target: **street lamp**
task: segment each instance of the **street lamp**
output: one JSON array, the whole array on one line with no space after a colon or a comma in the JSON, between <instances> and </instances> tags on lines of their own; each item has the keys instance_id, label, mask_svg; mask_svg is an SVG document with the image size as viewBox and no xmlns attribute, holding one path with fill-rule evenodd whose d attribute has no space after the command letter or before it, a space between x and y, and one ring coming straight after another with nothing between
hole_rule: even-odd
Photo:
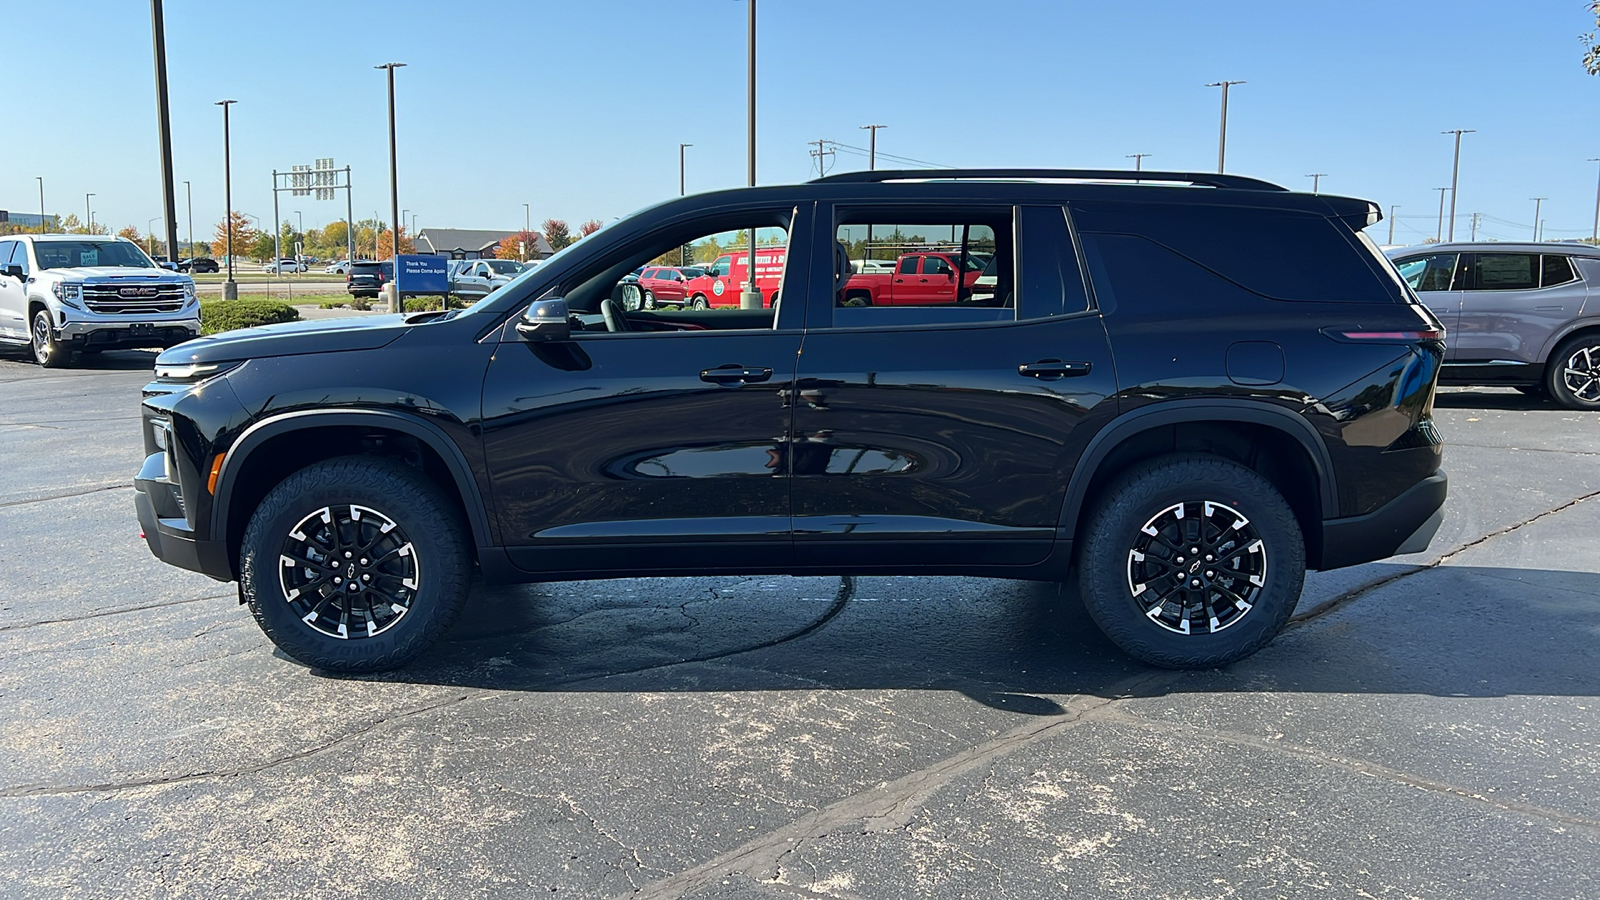
<instances>
[{"instance_id":1,"label":"street lamp","mask_svg":"<svg viewBox=\"0 0 1600 900\"><path fill-rule=\"evenodd\" d=\"M1440 206L1438 230L1436 234L1436 243L1442 242L1444 233L1444 206L1445 192L1449 191L1450 187L1442 187L1434 189L1440 192Z\"/></svg>"},{"instance_id":2,"label":"street lamp","mask_svg":"<svg viewBox=\"0 0 1600 900\"><path fill-rule=\"evenodd\" d=\"M46 224L44 196L44 192L42 176L35 176L39 183L40 203L40 233L44 233L46 228Z\"/></svg>"},{"instance_id":3,"label":"street lamp","mask_svg":"<svg viewBox=\"0 0 1600 900\"><path fill-rule=\"evenodd\" d=\"M1325 176L1328 173L1312 173L1305 176L1306 177L1313 178L1313 194L1319 193L1320 178Z\"/></svg>"},{"instance_id":4,"label":"street lamp","mask_svg":"<svg viewBox=\"0 0 1600 900\"><path fill-rule=\"evenodd\" d=\"M1455 148L1452 175L1452 183L1450 187L1450 205L1449 240L1453 242L1453 231L1456 212L1460 149L1462 135L1466 133L1475 133L1475 130L1465 129L1456 129L1440 132L1444 134L1455 134Z\"/></svg>"},{"instance_id":5,"label":"street lamp","mask_svg":"<svg viewBox=\"0 0 1600 900\"><path fill-rule=\"evenodd\" d=\"M391 192L391 209L395 231L392 242L393 255L397 257L399 252L399 231L402 223L398 201L396 137L394 87L394 73L396 68L405 67L406 63L390 62L374 67L387 71ZM391 312L403 311L401 300L397 290L392 295ZM396 273L398 276L398 261L396 261Z\"/></svg>"},{"instance_id":6,"label":"street lamp","mask_svg":"<svg viewBox=\"0 0 1600 900\"><path fill-rule=\"evenodd\" d=\"M1543 200L1548 199L1543 197L1529 198L1536 202L1536 208L1534 220L1534 232L1533 239L1536 243L1540 238L1540 211Z\"/></svg>"},{"instance_id":7,"label":"street lamp","mask_svg":"<svg viewBox=\"0 0 1600 900\"><path fill-rule=\"evenodd\" d=\"M684 196L686 192L685 168L686 162L685 149L695 145L686 143L679 143L680 194L680 196Z\"/></svg>"},{"instance_id":8,"label":"street lamp","mask_svg":"<svg viewBox=\"0 0 1600 900\"><path fill-rule=\"evenodd\" d=\"M1218 174L1223 173L1225 164L1226 130L1228 114L1228 99L1230 86L1247 83L1239 80L1231 81L1225 80L1205 85L1209 87L1222 87L1221 114L1221 123L1219 135L1219 151Z\"/></svg>"},{"instance_id":9,"label":"street lamp","mask_svg":"<svg viewBox=\"0 0 1600 900\"><path fill-rule=\"evenodd\" d=\"M529 203L523 203L525 211L525 223L524 232L531 230L531 211Z\"/></svg>"},{"instance_id":10,"label":"street lamp","mask_svg":"<svg viewBox=\"0 0 1600 900\"><path fill-rule=\"evenodd\" d=\"M85 227L88 233L93 234L93 229L92 208L90 204L90 198L96 194L87 192L85 196L86 210L86 214Z\"/></svg>"},{"instance_id":11,"label":"street lamp","mask_svg":"<svg viewBox=\"0 0 1600 900\"><path fill-rule=\"evenodd\" d=\"M153 223L164 219L160 216L147 219L147 252L154 257L153 246ZM169 252L166 256L171 259L173 254Z\"/></svg>"},{"instance_id":12,"label":"street lamp","mask_svg":"<svg viewBox=\"0 0 1600 900\"><path fill-rule=\"evenodd\" d=\"M1389 218L1389 237L1387 243L1392 246L1394 242L1395 210L1400 204L1391 204Z\"/></svg>"},{"instance_id":13,"label":"street lamp","mask_svg":"<svg viewBox=\"0 0 1600 900\"><path fill-rule=\"evenodd\" d=\"M234 250L233 241L234 233L233 212L231 204L231 172L230 121L229 117L230 107L237 100L225 100L214 103L223 108L224 120L225 204L227 210L225 217L225 247L227 258L227 273L223 288L223 299L237 299L237 285L234 279Z\"/></svg>"},{"instance_id":14,"label":"street lamp","mask_svg":"<svg viewBox=\"0 0 1600 900\"><path fill-rule=\"evenodd\" d=\"M188 227L188 242L190 246L190 259L195 258L192 216L192 196L190 183L187 179L184 183L186 190L186 196Z\"/></svg>"}]
</instances>

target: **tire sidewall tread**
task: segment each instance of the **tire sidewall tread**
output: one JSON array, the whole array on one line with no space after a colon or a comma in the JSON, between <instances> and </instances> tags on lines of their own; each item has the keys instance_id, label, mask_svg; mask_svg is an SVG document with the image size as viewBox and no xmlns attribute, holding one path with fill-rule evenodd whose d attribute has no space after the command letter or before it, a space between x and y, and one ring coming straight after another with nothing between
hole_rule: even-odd
<instances>
[{"instance_id":1,"label":"tire sidewall tread","mask_svg":"<svg viewBox=\"0 0 1600 900\"><path fill-rule=\"evenodd\" d=\"M1564 408L1583 411L1593 411L1600 410L1600 403L1591 403L1580 400L1567 389L1564 378L1564 371L1567 360L1578 348L1586 345L1592 348L1595 354L1600 355L1600 334L1591 333L1574 336L1562 342L1548 360L1545 380L1543 386L1546 394L1556 403Z\"/></svg>"}]
</instances>

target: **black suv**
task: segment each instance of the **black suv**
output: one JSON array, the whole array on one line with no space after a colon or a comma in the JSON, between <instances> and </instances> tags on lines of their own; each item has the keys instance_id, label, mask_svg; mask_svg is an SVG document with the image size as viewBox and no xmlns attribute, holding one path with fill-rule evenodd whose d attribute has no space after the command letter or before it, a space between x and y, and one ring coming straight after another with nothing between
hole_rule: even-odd
<instances>
[{"instance_id":1,"label":"black suv","mask_svg":"<svg viewBox=\"0 0 1600 900\"><path fill-rule=\"evenodd\" d=\"M1446 486L1431 405L1443 355L1442 328L1362 232L1380 217L1369 201L1297 193L1241 176L1059 170L857 172L800 185L733 190L672 200L614 224L552 257L468 310L283 324L203 338L163 352L142 404L147 459L136 480L138 517L152 552L169 563L233 581L265 632L292 657L325 670L373 670L405 663L438 637L465 603L474 569L490 582L702 574L952 574L1056 580L1075 574L1090 613L1116 644L1159 666L1204 667L1241 659L1270 641L1294 610L1306 568L1331 569L1424 549L1440 523ZM630 272L653 259L712 252L744 255L755 286L718 277L711 291L734 307L643 311ZM898 280L863 307L842 302L856 268ZM922 272L894 262L934 252L959 264ZM983 286L965 278L967 256L995 261Z\"/></svg>"},{"instance_id":2,"label":"black suv","mask_svg":"<svg viewBox=\"0 0 1600 900\"><path fill-rule=\"evenodd\" d=\"M391 259L381 261L357 261L351 264L347 276L347 293L359 298L376 298L385 284L394 281L394 264Z\"/></svg>"}]
</instances>

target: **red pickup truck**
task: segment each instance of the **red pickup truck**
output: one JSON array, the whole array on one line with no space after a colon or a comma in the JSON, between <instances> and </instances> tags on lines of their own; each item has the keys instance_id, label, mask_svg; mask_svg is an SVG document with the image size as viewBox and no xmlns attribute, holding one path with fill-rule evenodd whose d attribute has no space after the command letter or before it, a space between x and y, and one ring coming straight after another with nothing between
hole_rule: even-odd
<instances>
[{"instance_id":1,"label":"red pickup truck","mask_svg":"<svg viewBox=\"0 0 1600 900\"><path fill-rule=\"evenodd\" d=\"M955 303L957 299L955 272L963 260L958 252L929 251L906 253L899 257L892 272L854 274L846 282L843 301L846 305L894 306L899 305L929 305ZM962 281L961 299L969 296L987 261L987 256L968 254L965 260L966 268Z\"/></svg>"}]
</instances>

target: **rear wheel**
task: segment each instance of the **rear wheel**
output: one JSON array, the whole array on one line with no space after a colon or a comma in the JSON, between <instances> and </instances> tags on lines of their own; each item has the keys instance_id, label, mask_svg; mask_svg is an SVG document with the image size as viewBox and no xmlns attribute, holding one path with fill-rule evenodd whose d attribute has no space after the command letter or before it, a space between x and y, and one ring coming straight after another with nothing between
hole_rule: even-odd
<instances>
[{"instance_id":1,"label":"rear wheel","mask_svg":"<svg viewBox=\"0 0 1600 900\"><path fill-rule=\"evenodd\" d=\"M1078 575L1085 606L1098 625L1117 646L1146 663L1171 668L1201 668L1225 665L1253 654L1280 632L1298 601L1304 580L1305 550L1298 522L1283 496L1258 474L1231 461L1207 455L1172 455L1142 463L1115 479L1089 517L1078 555Z\"/></svg>"},{"instance_id":2,"label":"rear wheel","mask_svg":"<svg viewBox=\"0 0 1600 900\"><path fill-rule=\"evenodd\" d=\"M654 310L656 307L656 301L652 292L645 290L642 295L642 307L646 310Z\"/></svg>"},{"instance_id":3,"label":"rear wheel","mask_svg":"<svg viewBox=\"0 0 1600 900\"><path fill-rule=\"evenodd\" d=\"M694 309L703 310L711 308L705 295L697 294L692 299L691 304Z\"/></svg>"},{"instance_id":4,"label":"rear wheel","mask_svg":"<svg viewBox=\"0 0 1600 900\"><path fill-rule=\"evenodd\" d=\"M1600 410L1600 332L1574 336L1559 346L1548 362L1545 385L1552 399L1566 408L1582 410Z\"/></svg>"},{"instance_id":5,"label":"rear wheel","mask_svg":"<svg viewBox=\"0 0 1600 900\"><path fill-rule=\"evenodd\" d=\"M68 365L71 358L71 351L56 341L53 335L53 326L48 311L41 309L33 316L31 335L31 346L35 362L43 368L60 368Z\"/></svg>"},{"instance_id":6,"label":"rear wheel","mask_svg":"<svg viewBox=\"0 0 1600 900\"><path fill-rule=\"evenodd\" d=\"M464 602L468 589L470 563L464 527L454 506L437 486L416 470L388 458L350 456L318 462L293 474L268 493L251 517L241 547L241 584L243 595L262 630L285 653L310 667L343 672L376 671L400 666L425 650L447 629Z\"/></svg>"}]
</instances>

